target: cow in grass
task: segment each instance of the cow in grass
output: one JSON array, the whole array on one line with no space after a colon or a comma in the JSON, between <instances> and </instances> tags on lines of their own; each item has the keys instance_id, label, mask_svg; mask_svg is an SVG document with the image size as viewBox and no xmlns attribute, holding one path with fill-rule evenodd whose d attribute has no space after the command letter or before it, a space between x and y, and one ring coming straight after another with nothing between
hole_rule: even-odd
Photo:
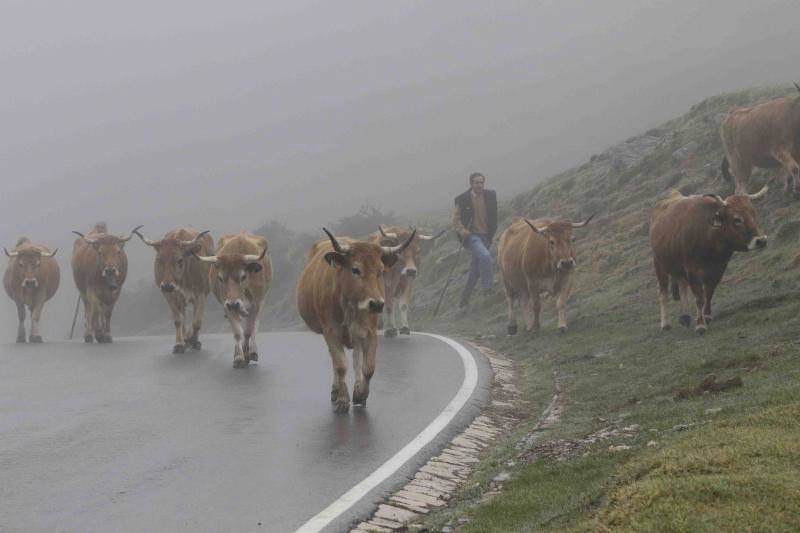
<instances>
[{"instance_id":1,"label":"cow in grass","mask_svg":"<svg viewBox=\"0 0 800 533\"><path fill-rule=\"evenodd\" d=\"M209 278L209 265L198 260L193 254L208 256L213 255L214 242L208 231L199 232L190 228L182 228L168 232L162 239L156 241L150 240L137 231L137 235L149 246L153 247L156 253L154 264L155 283L165 297L173 316L176 334L173 353L184 353L187 347L196 350L201 348L199 334L202 324L207 297L210 291ZM194 313L190 332L186 327L186 316L189 303L193 306Z\"/></svg>"},{"instance_id":2,"label":"cow in grass","mask_svg":"<svg viewBox=\"0 0 800 533\"><path fill-rule=\"evenodd\" d=\"M498 253L502 280L505 287L508 309L508 333L512 335L517 332L517 324L514 312L514 301L519 302L528 331L539 331L540 325L541 295L548 295L555 298L558 312L558 327L563 333L567 328L565 306L571 290L573 274L576 264L573 229L585 227L596 213L582 222L576 223L558 219L537 219L517 218L500 236Z\"/></svg>"},{"instance_id":3,"label":"cow in grass","mask_svg":"<svg viewBox=\"0 0 800 533\"><path fill-rule=\"evenodd\" d=\"M4 287L7 293L17 306L18 320L17 343L24 343L26 339L24 322L26 314L25 307L28 307L31 317L30 335L28 340L32 343L42 343L42 338L40 332L40 320L44 303L52 298L58 289L60 280L60 271L55 256L57 249L52 252L45 246L33 243L27 238L23 237L18 240L14 249L10 252L3 248L5 253L10 259L4 275Z\"/></svg>"},{"instance_id":4,"label":"cow in grass","mask_svg":"<svg viewBox=\"0 0 800 533\"><path fill-rule=\"evenodd\" d=\"M244 368L252 361L257 361L259 357L256 339L259 313L264 299L271 285L272 279L272 266L268 251L268 242L266 238L242 231L238 234L223 236L218 243L216 255L210 256L196 255L197 259L211 265L208 275L212 291L219 302L223 305L226 318L229 320L235 341L233 364L234 368Z\"/></svg>"},{"instance_id":5,"label":"cow in grass","mask_svg":"<svg viewBox=\"0 0 800 533\"><path fill-rule=\"evenodd\" d=\"M688 328L691 324L689 312L689 289L695 298L696 310L696 331L703 335L712 317L711 300L718 285L734 252L743 252L765 248L767 244L767 236L760 231L752 203L766 195L767 189L766 185L756 194L733 195L723 200L717 195L691 196L686 197L676 190L667 198L657 203L651 218L650 240L654 258L654 265L658 283L661 312L661 330L667 330L671 328L667 314L668 292L671 281L673 298L681 301L682 311L679 322Z\"/></svg>"},{"instance_id":6,"label":"cow in grass","mask_svg":"<svg viewBox=\"0 0 800 533\"><path fill-rule=\"evenodd\" d=\"M352 349L355 378L352 403L365 406L369 391L369 384L374 372L378 339L377 334L378 319L385 306L383 274L395 265L399 256L412 242L417 233L413 232L406 241L396 246L382 246L376 243L359 241L344 237L336 238L325 229L328 239L316 242L310 249L308 262L300 278L297 288L297 303L300 316L312 331L323 335L331 357L333 369L333 383L330 396L337 412L348 412L350 405L350 397L346 382L347 364L345 349Z\"/></svg>"},{"instance_id":7,"label":"cow in grass","mask_svg":"<svg viewBox=\"0 0 800 533\"><path fill-rule=\"evenodd\" d=\"M73 276L84 306L86 323L84 339L88 344L95 340L99 343L112 343L110 325L112 312L127 276L128 261L124 246L132 237L138 226L127 236L118 236L107 233L104 223L99 223L87 235L74 231L80 238L74 242L72 261Z\"/></svg>"},{"instance_id":8,"label":"cow in grass","mask_svg":"<svg viewBox=\"0 0 800 533\"><path fill-rule=\"evenodd\" d=\"M754 167L765 168L783 167L787 172L784 190L788 194L791 190L796 194L800 193L800 96L781 98L744 108L737 108L730 111L721 124L720 134L725 154L721 167L723 177L730 182L735 178L735 193L740 195L748 193L749 180ZM800 92L800 86L795 85ZM733 176L729 173L732 168Z\"/></svg>"},{"instance_id":9,"label":"cow in grass","mask_svg":"<svg viewBox=\"0 0 800 533\"><path fill-rule=\"evenodd\" d=\"M444 231L434 235L427 235L418 233L403 252L399 255L398 261L384 274L385 302L384 336L389 337L395 337L398 333L395 317L396 308L400 309L400 324L399 333L403 335L410 335L411 331L409 326L408 313L411 302L413 283L421 268L421 249L424 243L430 243L442 235ZM377 243L382 246L393 247L407 241L414 230L393 226L385 228L379 225L379 231L372 234L369 238L369 242Z\"/></svg>"}]
</instances>

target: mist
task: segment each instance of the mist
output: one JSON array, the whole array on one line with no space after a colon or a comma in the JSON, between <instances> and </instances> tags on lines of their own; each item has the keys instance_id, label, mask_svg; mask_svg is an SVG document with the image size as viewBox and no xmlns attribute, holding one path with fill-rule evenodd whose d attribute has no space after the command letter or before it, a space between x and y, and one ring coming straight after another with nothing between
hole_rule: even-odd
<instances>
[{"instance_id":1,"label":"mist","mask_svg":"<svg viewBox=\"0 0 800 533\"><path fill-rule=\"evenodd\" d=\"M125 234L140 223L152 239L185 224L212 231L214 238L275 219L302 231L314 231L368 203L397 211L400 218L426 212L449 213L454 195L466 189L468 173L481 170L503 201L553 174L582 162L608 146L670 118L707 96L752 86L800 81L800 38L797 0L688 2L399 2L237 2L234 7L212 2L143 2L127 5L99 2L5 2L0 28L0 165L4 194L0 240L9 250L21 234L59 250L62 288L43 313L43 334L63 338L77 296L69 267L73 229L86 232L96 220L107 220L111 232ZM152 278L152 251L137 240L129 242L129 285ZM3 339L12 340L17 322L12 301L0 306Z\"/></svg>"}]
</instances>

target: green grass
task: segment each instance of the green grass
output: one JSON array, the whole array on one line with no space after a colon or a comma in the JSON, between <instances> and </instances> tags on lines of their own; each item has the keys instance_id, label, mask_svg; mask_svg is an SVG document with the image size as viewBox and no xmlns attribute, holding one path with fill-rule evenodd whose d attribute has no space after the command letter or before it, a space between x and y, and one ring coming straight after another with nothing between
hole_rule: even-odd
<instances>
[{"instance_id":1,"label":"green grass","mask_svg":"<svg viewBox=\"0 0 800 533\"><path fill-rule=\"evenodd\" d=\"M534 420L552 396L552 373L556 369L562 381L564 409L559 423L542 433L536 444L560 439L579 439L604 427L642 426L633 438L619 436L584 448L566 460L539 459L529 464L519 459L515 445L536 420L527 421L508 441L494 450L449 508L431 513L426 522L434 531L464 515L471 519L460 531L594 530L799 530L800 518L798 443L800 439L800 323L797 318L800 311L800 203L785 199L776 189L758 207L759 221L772 240L766 252L735 255L713 301L715 318L704 337L677 325L677 307L672 308L673 331L661 332L658 327L659 313L648 236L651 207L674 186L686 192L731 192L715 175L722 155L716 130L719 119L731 105L751 103L791 92L785 89L767 88L710 98L693 107L686 115L658 127L659 145L631 168L615 169L604 155L540 184L500 208L506 224L512 214L559 215L576 219L601 206L597 220L578 235L576 286L568 307L568 333L556 331L554 302L544 304L542 333L505 336L505 304L502 294L475 301L469 310L458 310L455 305L467 265L463 253L440 317L429 317L453 259L454 243L440 244L426 260L418 286L415 316L427 329L477 337L517 359L523 371L523 388ZM743 387L676 401L675 391L695 387L711 373L720 381L741 376ZM502 469L513 474L499 498L481 504L480 499L494 475ZM690 142L695 148L681 158L673 153ZM632 450L611 453L611 444L628 444ZM769 176L761 171L754 176L754 189Z\"/></svg>"}]
</instances>

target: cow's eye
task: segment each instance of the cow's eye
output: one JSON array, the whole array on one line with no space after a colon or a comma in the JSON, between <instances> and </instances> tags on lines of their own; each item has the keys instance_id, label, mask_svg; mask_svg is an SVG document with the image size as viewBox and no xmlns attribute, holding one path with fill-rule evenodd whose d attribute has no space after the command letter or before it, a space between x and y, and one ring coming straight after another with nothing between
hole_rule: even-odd
<instances>
[{"instance_id":1,"label":"cow's eye","mask_svg":"<svg viewBox=\"0 0 800 533\"><path fill-rule=\"evenodd\" d=\"M351 270L354 275L359 276L361 275L361 270L357 267L352 267L352 269Z\"/></svg>"},{"instance_id":2,"label":"cow's eye","mask_svg":"<svg viewBox=\"0 0 800 533\"><path fill-rule=\"evenodd\" d=\"M742 225L744 222L743 218L741 216L737 215L733 217L734 224L738 226L738 225Z\"/></svg>"}]
</instances>

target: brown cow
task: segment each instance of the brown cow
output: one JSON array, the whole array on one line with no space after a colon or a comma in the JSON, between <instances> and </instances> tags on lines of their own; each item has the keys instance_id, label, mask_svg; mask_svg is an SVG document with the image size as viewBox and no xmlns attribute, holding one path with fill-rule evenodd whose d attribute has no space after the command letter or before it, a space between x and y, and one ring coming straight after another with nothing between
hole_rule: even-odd
<instances>
[{"instance_id":1,"label":"brown cow","mask_svg":"<svg viewBox=\"0 0 800 533\"><path fill-rule=\"evenodd\" d=\"M224 308L232 329L235 341L233 367L238 368L246 367L250 361L257 361L259 356L256 341L258 317L263 300L270 287L272 279L272 266L268 251L268 241L263 237L242 231L238 234L223 236L218 243L217 254L213 256L197 256L200 261L211 264L208 276L214 295Z\"/></svg>"},{"instance_id":2,"label":"brown cow","mask_svg":"<svg viewBox=\"0 0 800 533\"><path fill-rule=\"evenodd\" d=\"M60 280L60 272L58 264L54 257L58 249L51 252L45 246L32 243L27 237L21 237L17 242L15 247L10 253L3 247L4 252L10 259L4 275L4 287L10 298L16 303L19 321L16 343L22 343L26 341L24 324L25 316L25 305L29 309L31 316L31 324L29 342L34 343L42 343L39 327L42 309L45 302L51 299L58 289Z\"/></svg>"},{"instance_id":3,"label":"brown cow","mask_svg":"<svg viewBox=\"0 0 800 533\"><path fill-rule=\"evenodd\" d=\"M378 318L384 307L384 287L382 275L398 261L398 256L408 247L415 236L415 231L403 244L390 247L343 237L338 239L323 228L329 239L316 242L310 249L308 262L300 278L297 288L297 304L300 315L311 330L324 336L332 360L333 374L331 397L336 413L348 412L350 405L350 397L346 383L347 363L345 348L353 349L353 367L355 375L353 404L365 406L369 391L369 384L375 369Z\"/></svg>"},{"instance_id":4,"label":"brown cow","mask_svg":"<svg viewBox=\"0 0 800 533\"><path fill-rule=\"evenodd\" d=\"M722 174L729 183L735 178L735 194L746 194L749 181L753 167L768 168L784 167L787 172L784 191L789 194L790 190L800 194L800 121L800 96L776 99L750 107L733 109L727 115L720 126L720 134L725 153L721 166ZM730 166L733 171L733 178L728 170Z\"/></svg>"},{"instance_id":5,"label":"brown cow","mask_svg":"<svg viewBox=\"0 0 800 533\"><path fill-rule=\"evenodd\" d=\"M767 247L767 237L760 232L756 220L756 214L751 202L764 196L767 191L766 185L755 195L733 195L724 200L715 195L685 196L674 190L670 197L657 203L652 215L650 237L659 289L659 298L661 309L661 330L671 329L667 316L668 286L671 280L673 298L681 301L682 312L679 322L687 328L692 324L688 309L688 292L690 288L694 296L697 310L696 331L703 335L711 318L711 299L735 250L744 252Z\"/></svg>"},{"instance_id":6,"label":"brown cow","mask_svg":"<svg viewBox=\"0 0 800 533\"><path fill-rule=\"evenodd\" d=\"M528 331L538 331L540 326L541 295L546 294L557 298L558 326L563 333L567 329L565 307L572 285L572 273L576 265L573 243L573 228L584 228L596 213L580 223L550 219L538 219L531 221L525 218L516 219L500 236L498 254L503 282L505 286L508 309L508 333L512 335L517 333L517 325L514 313L514 299L519 302Z\"/></svg>"},{"instance_id":7,"label":"brown cow","mask_svg":"<svg viewBox=\"0 0 800 533\"><path fill-rule=\"evenodd\" d=\"M127 256L124 250L125 243L131 239L138 226L126 237L108 234L104 223L98 223L87 235L74 231L80 238L75 241L73 249L72 264L73 276L85 309L85 342L90 343L95 340L99 343L111 343L110 322L113 309L127 275Z\"/></svg>"},{"instance_id":8,"label":"brown cow","mask_svg":"<svg viewBox=\"0 0 800 533\"><path fill-rule=\"evenodd\" d=\"M144 237L139 231L135 232L147 245L153 247L156 252L154 267L155 281L167 301L173 316L176 333L175 344L172 353L184 353L187 346L195 350L200 350L199 332L202 325L206 300L210 291L209 280L209 265L198 261L192 254L196 253L206 256L213 254L213 238L205 231L200 233L192 228L182 228L168 232L160 241L153 241ZM191 302L194 308L191 334L187 330L185 324L186 309Z\"/></svg>"},{"instance_id":9,"label":"brown cow","mask_svg":"<svg viewBox=\"0 0 800 533\"><path fill-rule=\"evenodd\" d=\"M418 234L400 256L398 261L384 274L385 300L384 310L385 314L384 335L391 338L398 334L395 318L395 306L399 306L400 316L400 334L411 335L408 319L408 310L410 305L413 283L421 266L421 243L428 243L443 235L443 231L435 235ZM377 243L382 246L397 246L410 238L412 230L393 226L385 229L379 225L379 231L372 234L369 238L369 242Z\"/></svg>"}]
</instances>

